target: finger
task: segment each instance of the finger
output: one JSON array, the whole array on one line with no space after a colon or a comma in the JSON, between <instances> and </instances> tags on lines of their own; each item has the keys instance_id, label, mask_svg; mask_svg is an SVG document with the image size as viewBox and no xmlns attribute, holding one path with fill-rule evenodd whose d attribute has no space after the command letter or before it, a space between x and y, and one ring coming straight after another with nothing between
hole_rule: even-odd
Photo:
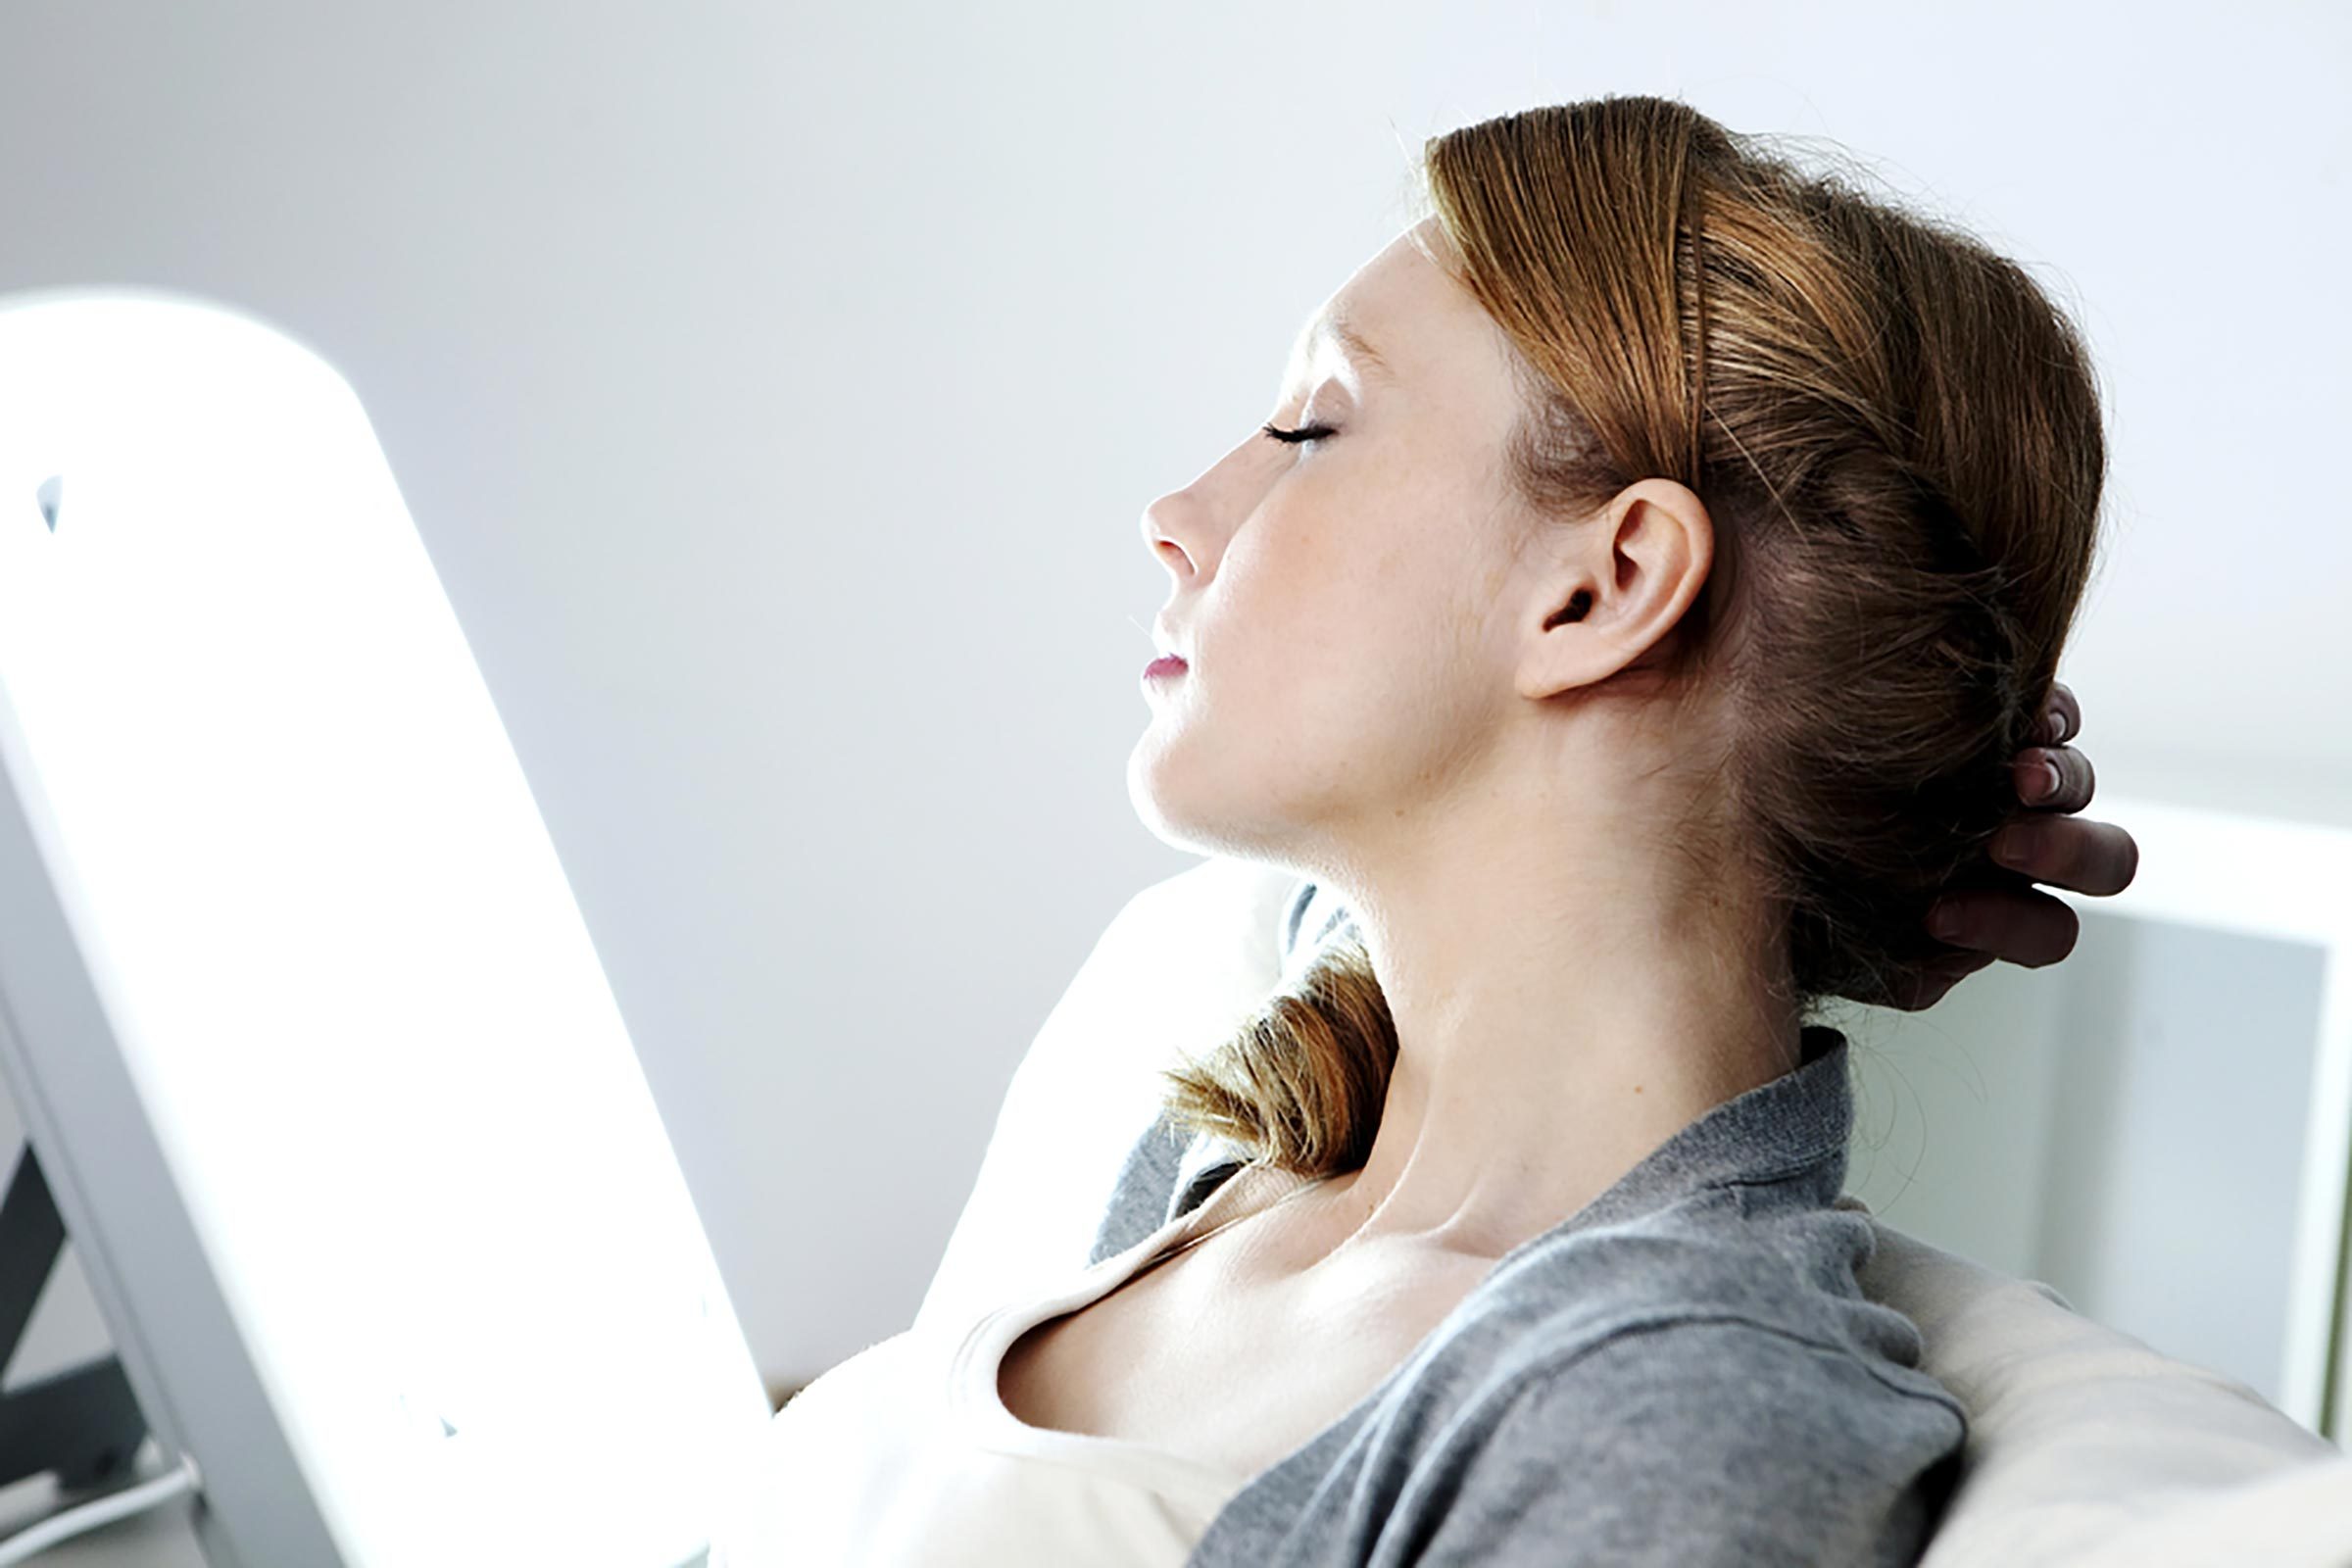
<instances>
[{"instance_id":1,"label":"finger","mask_svg":"<svg viewBox=\"0 0 2352 1568\"><path fill-rule=\"evenodd\" d=\"M1961 980L1995 961L1991 954L1966 953L1925 964L1906 975L1884 1004L1905 1011L1921 1011L1933 1006Z\"/></svg>"},{"instance_id":2,"label":"finger","mask_svg":"<svg viewBox=\"0 0 2352 1568\"><path fill-rule=\"evenodd\" d=\"M2051 895L2029 889L1974 889L1951 893L1936 901L1930 912L1930 930L1940 939L1957 947L1979 950L2000 959L2033 968L2063 960L2072 951L2080 932L2080 918L2070 906ZM1948 910L1954 918L1949 928L1937 924L1937 915Z\"/></svg>"},{"instance_id":3,"label":"finger","mask_svg":"<svg viewBox=\"0 0 2352 1568\"><path fill-rule=\"evenodd\" d=\"M2081 734L2082 720L2080 704L2074 693L2064 683L2053 680L2050 692L2041 709L2035 733L2036 740L2048 745L2061 745Z\"/></svg>"},{"instance_id":4,"label":"finger","mask_svg":"<svg viewBox=\"0 0 2352 1568\"><path fill-rule=\"evenodd\" d=\"M2078 811L2088 804L2095 789L2095 775L2087 756L2070 745L2053 748L2034 747L2021 751L2011 760L2013 788L2023 804L2037 809L2065 812Z\"/></svg>"},{"instance_id":5,"label":"finger","mask_svg":"<svg viewBox=\"0 0 2352 1568\"><path fill-rule=\"evenodd\" d=\"M2094 896L2111 896L2124 890L2135 876L2138 855L2137 844L2127 830L2115 824L2065 816L2043 816L2011 821L1995 832L1988 846L1990 858L2036 881Z\"/></svg>"},{"instance_id":6,"label":"finger","mask_svg":"<svg viewBox=\"0 0 2352 1568\"><path fill-rule=\"evenodd\" d=\"M1894 983L1888 994L1882 1001L1882 1004L1898 1010L1915 1012L1931 1008L1957 983L1958 977L1949 970L1921 968L1907 973Z\"/></svg>"}]
</instances>

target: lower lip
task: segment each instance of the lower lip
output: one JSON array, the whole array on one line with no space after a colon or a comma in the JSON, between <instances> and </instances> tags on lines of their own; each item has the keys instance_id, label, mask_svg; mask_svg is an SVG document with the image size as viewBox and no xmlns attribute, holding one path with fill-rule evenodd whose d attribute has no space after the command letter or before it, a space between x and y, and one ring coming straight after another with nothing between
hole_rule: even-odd
<instances>
[{"instance_id":1,"label":"lower lip","mask_svg":"<svg viewBox=\"0 0 2352 1568\"><path fill-rule=\"evenodd\" d=\"M1145 680L1172 676L1185 672L1188 666L1185 661L1174 656L1166 656L1155 660L1146 666L1143 673Z\"/></svg>"}]
</instances>

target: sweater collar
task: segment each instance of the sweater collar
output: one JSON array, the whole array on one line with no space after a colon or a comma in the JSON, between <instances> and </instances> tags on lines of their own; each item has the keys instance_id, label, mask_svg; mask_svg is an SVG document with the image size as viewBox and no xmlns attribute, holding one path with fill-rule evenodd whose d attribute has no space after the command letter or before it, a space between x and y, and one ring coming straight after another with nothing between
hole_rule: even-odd
<instances>
[{"instance_id":1,"label":"sweater collar","mask_svg":"<svg viewBox=\"0 0 2352 1568\"><path fill-rule=\"evenodd\" d=\"M1732 1184L1803 1180L1795 1184L1799 1195L1825 1206L1836 1200L1844 1183L1853 1114L1848 1042L1837 1028L1811 1023L1800 1030L1800 1065L1775 1079L1715 1104L1661 1143L1554 1232L1584 1228L1645 1212L1701 1190ZM1173 1219L1196 1206L1248 1159L1247 1150L1222 1135L1203 1131L1193 1136L1179 1159L1177 1178L1166 1218Z\"/></svg>"},{"instance_id":2,"label":"sweater collar","mask_svg":"<svg viewBox=\"0 0 2352 1568\"><path fill-rule=\"evenodd\" d=\"M1825 1206L1834 1201L1844 1184L1853 1112L1848 1043L1839 1030L1819 1024L1802 1026L1798 1067L1715 1105L1666 1139L1576 1215L1566 1228L1580 1229L1650 1210L1698 1191L1735 1184L1791 1182L1797 1196Z\"/></svg>"}]
</instances>

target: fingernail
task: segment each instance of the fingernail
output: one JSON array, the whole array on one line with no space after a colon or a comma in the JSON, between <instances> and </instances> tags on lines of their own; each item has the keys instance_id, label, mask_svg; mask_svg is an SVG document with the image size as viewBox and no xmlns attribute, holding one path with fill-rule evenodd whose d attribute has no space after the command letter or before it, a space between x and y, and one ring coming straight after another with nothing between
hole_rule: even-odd
<instances>
[{"instance_id":1,"label":"fingernail","mask_svg":"<svg viewBox=\"0 0 2352 1568\"><path fill-rule=\"evenodd\" d=\"M1949 905L1940 904L1931 908L1929 920L1930 932L1938 939L1949 942L1956 941L1961 934L1963 923L1959 910Z\"/></svg>"},{"instance_id":2,"label":"fingernail","mask_svg":"<svg viewBox=\"0 0 2352 1568\"><path fill-rule=\"evenodd\" d=\"M2033 858L2036 835L2031 823L2005 827L1995 834L1991 846L1992 858L2004 864L2020 867Z\"/></svg>"},{"instance_id":3,"label":"fingernail","mask_svg":"<svg viewBox=\"0 0 2352 1568\"><path fill-rule=\"evenodd\" d=\"M2039 728L2039 735L2044 744L2056 744L2063 736L2066 722L2063 713L2054 709L2045 714Z\"/></svg>"},{"instance_id":4,"label":"fingernail","mask_svg":"<svg viewBox=\"0 0 2352 1568\"><path fill-rule=\"evenodd\" d=\"M2055 764L2045 760L2030 769L2028 799L2037 801L2053 797L2058 791L2061 781L2059 770Z\"/></svg>"}]
</instances>

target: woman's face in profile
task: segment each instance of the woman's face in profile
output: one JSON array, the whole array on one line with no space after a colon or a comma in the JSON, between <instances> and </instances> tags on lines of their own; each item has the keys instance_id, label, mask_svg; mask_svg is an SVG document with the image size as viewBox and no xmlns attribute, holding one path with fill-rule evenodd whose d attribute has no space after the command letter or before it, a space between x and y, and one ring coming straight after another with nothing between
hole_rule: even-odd
<instances>
[{"instance_id":1,"label":"woman's face in profile","mask_svg":"<svg viewBox=\"0 0 2352 1568\"><path fill-rule=\"evenodd\" d=\"M1514 693L1516 544L1523 534L1502 490L1501 443L1518 409L1502 335L1483 310L1415 245L1408 229L1358 270L1317 313L1290 355L1271 424L1317 437L1291 445L1255 430L1189 484L1154 501L1144 515L1145 540L1173 582L1156 630L1190 663L1182 673L1146 679L1152 723L1130 760L1129 788L1140 814L1161 837L1215 854L1297 844L1300 827L1392 823L1470 772Z\"/></svg>"}]
</instances>

